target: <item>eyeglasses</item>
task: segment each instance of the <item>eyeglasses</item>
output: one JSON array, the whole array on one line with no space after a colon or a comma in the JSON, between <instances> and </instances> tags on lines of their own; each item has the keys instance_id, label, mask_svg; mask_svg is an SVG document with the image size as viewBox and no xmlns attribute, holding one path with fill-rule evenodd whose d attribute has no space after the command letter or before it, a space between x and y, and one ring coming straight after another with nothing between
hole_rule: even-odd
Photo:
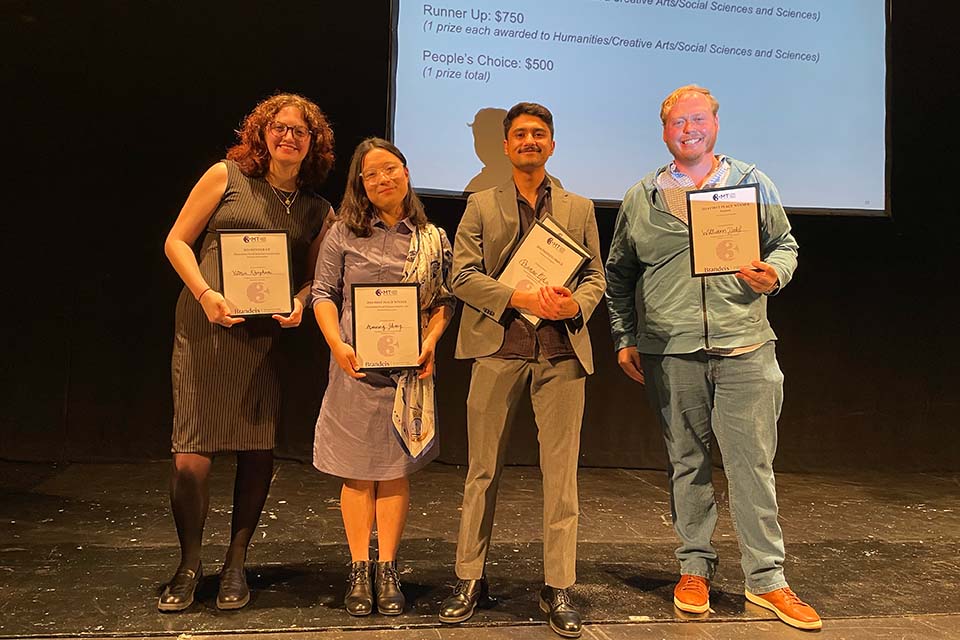
<instances>
[{"instance_id":1,"label":"eyeglasses","mask_svg":"<svg viewBox=\"0 0 960 640\"><path fill-rule=\"evenodd\" d=\"M274 122L267 126L269 131L279 138L285 137L288 131L292 131L294 138L300 140L307 139L312 133L308 128L298 125L288 125L278 122Z\"/></svg>"},{"instance_id":2,"label":"eyeglasses","mask_svg":"<svg viewBox=\"0 0 960 640\"><path fill-rule=\"evenodd\" d=\"M372 182L376 180L380 174L391 180L398 178L402 173L403 166L399 164L393 164L378 168L373 168L365 170L360 173L361 178L366 182Z\"/></svg>"}]
</instances>

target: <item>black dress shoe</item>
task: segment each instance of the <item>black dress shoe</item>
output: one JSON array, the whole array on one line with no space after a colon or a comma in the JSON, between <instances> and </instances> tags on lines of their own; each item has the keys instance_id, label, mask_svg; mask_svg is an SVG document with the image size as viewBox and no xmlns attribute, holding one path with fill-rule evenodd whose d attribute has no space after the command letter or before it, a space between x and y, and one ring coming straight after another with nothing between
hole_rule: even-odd
<instances>
[{"instance_id":1,"label":"black dress shoe","mask_svg":"<svg viewBox=\"0 0 960 640\"><path fill-rule=\"evenodd\" d=\"M542 611L548 614L550 627L559 635L569 638L576 638L581 636L581 619L579 613L573 606L566 589L558 589L548 586L544 586L540 593L540 606Z\"/></svg>"},{"instance_id":2,"label":"black dress shoe","mask_svg":"<svg viewBox=\"0 0 960 640\"><path fill-rule=\"evenodd\" d=\"M372 612L373 604L373 598L370 574L370 561L359 561L351 563L351 571L347 578L348 586L344 601L347 612L354 616L366 616Z\"/></svg>"},{"instance_id":3,"label":"black dress shoe","mask_svg":"<svg viewBox=\"0 0 960 640\"><path fill-rule=\"evenodd\" d=\"M219 610L233 610L242 608L250 602L250 592L246 580L244 566L226 568L221 569L219 590L216 603Z\"/></svg>"},{"instance_id":4,"label":"black dress shoe","mask_svg":"<svg viewBox=\"0 0 960 640\"><path fill-rule=\"evenodd\" d=\"M171 580L164 588L158 602L158 610L162 612L175 612L185 610L194 602L194 594L198 583L202 576L202 565L198 564L198 568L195 572L189 569L178 569Z\"/></svg>"},{"instance_id":5,"label":"black dress shoe","mask_svg":"<svg viewBox=\"0 0 960 640\"><path fill-rule=\"evenodd\" d=\"M455 586L452 594L442 602L439 617L440 621L446 623L457 623L465 621L473 615L475 608L479 602L484 601L488 598L488 580L484 577L478 580L459 580Z\"/></svg>"},{"instance_id":6,"label":"black dress shoe","mask_svg":"<svg viewBox=\"0 0 960 640\"><path fill-rule=\"evenodd\" d=\"M380 614L387 615L398 615L402 613L405 606L405 598L401 590L395 561L377 562L376 567L375 585L377 609Z\"/></svg>"}]
</instances>

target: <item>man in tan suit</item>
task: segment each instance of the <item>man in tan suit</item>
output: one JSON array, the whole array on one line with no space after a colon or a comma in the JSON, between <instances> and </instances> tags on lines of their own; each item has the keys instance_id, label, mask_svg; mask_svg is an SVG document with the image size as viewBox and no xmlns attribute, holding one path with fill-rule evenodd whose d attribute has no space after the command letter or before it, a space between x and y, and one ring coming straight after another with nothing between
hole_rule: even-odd
<instances>
[{"instance_id":1,"label":"man in tan suit","mask_svg":"<svg viewBox=\"0 0 960 640\"><path fill-rule=\"evenodd\" d=\"M451 624L469 619L477 603L488 595L484 567L489 546L501 469L509 434L508 418L528 387L537 423L544 496L544 586L539 599L554 631L565 637L579 637L582 622L566 591L574 584L578 517L577 468L586 376L593 372L592 350L586 323L602 296L605 285L593 202L566 191L548 177L544 166L555 148L552 114L542 105L521 102L510 109L504 121L504 150L513 165L512 179L503 185L471 195L455 238L452 288L464 304L455 357L474 360L467 406L469 467L466 479L456 561L457 584L452 595L443 601L439 620ZM515 290L496 280L521 236L541 217L550 214L592 255L569 287L552 286L530 291ZM518 315L521 311L543 319L536 328Z\"/></svg>"}]
</instances>

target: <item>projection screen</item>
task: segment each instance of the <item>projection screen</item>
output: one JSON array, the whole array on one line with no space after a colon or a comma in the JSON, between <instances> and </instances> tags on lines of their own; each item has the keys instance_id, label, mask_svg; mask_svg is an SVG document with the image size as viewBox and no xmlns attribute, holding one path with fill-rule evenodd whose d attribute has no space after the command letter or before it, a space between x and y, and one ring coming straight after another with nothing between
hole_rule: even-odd
<instances>
[{"instance_id":1,"label":"projection screen","mask_svg":"<svg viewBox=\"0 0 960 640\"><path fill-rule=\"evenodd\" d=\"M743 0L474 0L470 2L393 0L391 107L388 133L408 158L414 186L425 194L458 195L493 186L509 178L510 166L504 155L502 121L507 109L520 100L544 103L555 114L556 151L546 168L568 189L603 203L618 203L627 189L647 172L671 160L663 141L658 105L677 86L693 83L708 87L720 101L720 128L716 151L756 164L775 181L790 212L883 215L889 213L887 141L887 29L889 8L885 0L787 0L772 3Z\"/></svg>"}]
</instances>

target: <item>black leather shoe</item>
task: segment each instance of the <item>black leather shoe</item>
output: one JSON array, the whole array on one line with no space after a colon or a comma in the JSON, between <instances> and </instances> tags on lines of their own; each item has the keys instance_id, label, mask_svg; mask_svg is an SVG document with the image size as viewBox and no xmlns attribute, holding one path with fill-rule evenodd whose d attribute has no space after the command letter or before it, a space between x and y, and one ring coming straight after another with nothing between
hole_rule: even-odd
<instances>
[{"instance_id":1,"label":"black leather shoe","mask_svg":"<svg viewBox=\"0 0 960 640\"><path fill-rule=\"evenodd\" d=\"M387 615L398 615L402 613L405 606L405 598L401 590L395 561L377 562L376 567L375 585L377 609L380 614Z\"/></svg>"},{"instance_id":2,"label":"black leather shoe","mask_svg":"<svg viewBox=\"0 0 960 640\"><path fill-rule=\"evenodd\" d=\"M347 612L354 616L366 616L372 612L373 604L373 598L370 574L371 563L367 561L360 561L351 563L351 571L347 578L348 586L344 601Z\"/></svg>"},{"instance_id":3,"label":"black leather shoe","mask_svg":"<svg viewBox=\"0 0 960 640\"><path fill-rule=\"evenodd\" d=\"M187 569L178 569L170 581L164 588L158 602L158 610L162 612L175 612L185 610L194 602L194 594L198 583L202 576L202 565L198 564L197 572Z\"/></svg>"},{"instance_id":4,"label":"black leather shoe","mask_svg":"<svg viewBox=\"0 0 960 640\"><path fill-rule=\"evenodd\" d=\"M542 611L548 614L549 623L554 632L566 638L576 638L581 636L581 618L578 612L573 606L566 589L558 589L548 586L544 586L540 593L540 606Z\"/></svg>"},{"instance_id":5,"label":"black leather shoe","mask_svg":"<svg viewBox=\"0 0 960 640\"><path fill-rule=\"evenodd\" d=\"M482 601L486 601L488 597L488 580L484 577L478 580L458 580L451 595L442 602L439 617L440 621L448 624L463 622L473 615L476 605Z\"/></svg>"},{"instance_id":6,"label":"black leather shoe","mask_svg":"<svg viewBox=\"0 0 960 640\"><path fill-rule=\"evenodd\" d=\"M219 589L216 604L218 609L225 610L233 610L242 608L250 602L250 592L247 584L244 567L240 566L221 569Z\"/></svg>"}]
</instances>

